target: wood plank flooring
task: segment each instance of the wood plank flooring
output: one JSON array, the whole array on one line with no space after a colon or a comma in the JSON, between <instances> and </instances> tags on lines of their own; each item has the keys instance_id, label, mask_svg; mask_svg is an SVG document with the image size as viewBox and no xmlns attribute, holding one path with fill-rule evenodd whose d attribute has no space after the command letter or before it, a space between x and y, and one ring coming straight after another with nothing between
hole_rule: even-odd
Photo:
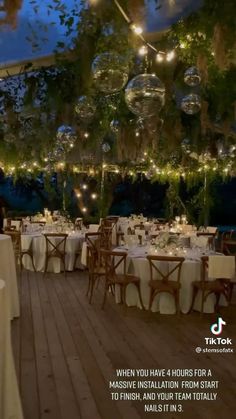
<instances>
[{"instance_id":1,"label":"wood plank flooring","mask_svg":"<svg viewBox=\"0 0 236 419\"><path fill-rule=\"evenodd\" d=\"M80 271L68 274L66 279L61 275L48 274L44 279L41 273L24 272L19 280L19 288L21 303L21 317L12 321L12 337L16 368L20 389L25 419L133 419L155 417L165 418L204 419L235 418L236 396L236 353L220 353L196 354L195 347L205 347L204 338L211 336L209 329L211 323L216 320L217 314L200 316L197 312L189 315L169 316L146 312L133 308L128 308L115 304L113 295L109 295L105 309L101 311L102 289L95 290L93 305L89 304L86 296L87 274ZM110 396L109 381L116 379L116 372L118 368L147 369L167 368L176 369L211 369L213 375L209 380L219 380L218 401L183 401L184 410L182 413L144 413L144 401L113 401ZM227 324L221 336L231 338L236 352L236 300L235 295L231 306L223 309L221 314Z\"/></svg>"}]
</instances>

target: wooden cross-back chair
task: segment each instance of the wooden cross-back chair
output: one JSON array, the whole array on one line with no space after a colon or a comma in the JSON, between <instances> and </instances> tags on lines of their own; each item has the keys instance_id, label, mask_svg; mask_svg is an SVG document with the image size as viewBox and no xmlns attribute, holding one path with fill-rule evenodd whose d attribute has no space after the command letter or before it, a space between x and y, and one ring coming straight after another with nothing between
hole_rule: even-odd
<instances>
[{"instance_id":1,"label":"wooden cross-back chair","mask_svg":"<svg viewBox=\"0 0 236 419\"><path fill-rule=\"evenodd\" d=\"M170 294L174 297L176 309L176 313L179 313L180 310L179 305L179 294L181 286L180 281L180 277L181 273L182 265L185 259L182 257L161 256L155 255L150 255L146 257L149 262L150 274L150 278L149 285L150 289L149 310L151 310L154 299L157 294L161 293L166 292ZM163 267L159 264L157 267L157 262L164 262L168 263L168 268L166 271L166 263ZM176 280L170 279L175 272L177 276ZM160 279L154 279L157 273Z\"/></svg>"},{"instance_id":2,"label":"wooden cross-back chair","mask_svg":"<svg viewBox=\"0 0 236 419\"><path fill-rule=\"evenodd\" d=\"M219 306L219 302L221 294L225 296L226 300L229 301L230 299L230 281L224 278L212 280L207 280L207 276L209 259L208 256L202 256L201 259L202 267L201 265L202 272L200 281L195 281L192 283L193 289L193 296L191 306L189 312L191 312L194 306L195 300L198 292L202 293L201 294L201 315L204 309L204 305L209 295L214 294L216 298L215 310L218 310Z\"/></svg>"},{"instance_id":3,"label":"wooden cross-back chair","mask_svg":"<svg viewBox=\"0 0 236 419\"><path fill-rule=\"evenodd\" d=\"M44 235L46 242L46 255L44 271L44 276L46 273L48 268L48 264L50 259L55 258L59 259L63 264L64 272L65 277L66 275L66 266L65 262L66 254L66 243L68 235L69 234L59 233L45 233Z\"/></svg>"},{"instance_id":4,"label":"wooden cross-back chair","mask_svg":"<svg viewBox=\"0 0 236 419\"><path fill-rule=\"evenodd\" d=\"M140 287L140 278L134 275L127 273L127 253L125 252L116 251L101 249L101 257L103 261L105 268L105 277L106 279L105 283L104 296L102 306L103 309L105 306L107 295L107 293L110 287L114 294L115 289L115 285L118 285L120 287L121 299L121 303L126 303L126 290L128 285L132 284L136 287L138 294L141 306L145 310L142 299ZM122 273L117 273L117 270L120 266Z\"/></svg>"},{"instance_id":5,"label":"wooden cross-back chair","mask_svg":"<svg viewBox=\"0 0 236 419\"><path fill-rule=\"evenodd\" d=\"M33 245L33 241L32 240L28 249L22 249L21 240L21 233L20 231L12 230L5 230L4 232L5 234L10 236L12 241L16 264L17 266L19 263L20 269L21 270L22 270L23 264L22 260L25 255L29 256L31 260L32 266L35 272L36 272L36 270L34 262L33 250L32 245Z\"/></svg>"},{"instance_id":6,"label":"wooden cross-back chair","mask_svg":"<svg viewBox=\"0 0 236 419\"><path fill-rule=\"evenodd\" d=\"M208 232L204 232L198 231L196 233L197 237L208 237L208 246L212 248L215 248L215 241L217 233L217 232L212 233Z\"/></svg>"},{"instance_id":7,"label":"wooden cross-back chair","mask_svg":"<svg viewBox=\"0 0 236 419\"><path fill-rule=\"evenodd\" d=\"M101 244L101 240L102 232L95 232L91 233L85 233L85 239L87 247L87 256L88 278L89 279L87 293L89 297L89 302L92 302L93 293L95 284L101 279L105 277L105 270L102 265L100 251Z\"/></svg>"},{"instance_id":8,"label":"wooden cross-back chair","mask_svg":"<svg viewBox=\"0 0 236 419\"><path fill-rule=\"evenodd\" d=\"M101 248L107 249L108 250L112 248L112 238L113 228L110 226L102 226L100 231L101 233Z\"/></svg>"},{"instance_id":9,"label":"wooden cross-back chair","mask_svg":"<svg viewBox=\"0 0 236 419\"><path fill-rule=\"evenodd\" d=\"M222 241L222 253L224 253L226 255L235 256L236 258L236 240L228 239L226 239Z\"/></svg>"}]
</instances>

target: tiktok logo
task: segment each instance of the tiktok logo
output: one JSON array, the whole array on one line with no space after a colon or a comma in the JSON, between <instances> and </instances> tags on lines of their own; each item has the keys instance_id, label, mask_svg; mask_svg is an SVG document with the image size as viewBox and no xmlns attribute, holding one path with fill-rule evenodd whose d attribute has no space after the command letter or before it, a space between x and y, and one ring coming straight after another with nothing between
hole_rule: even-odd
<instances>
[{"instance_id":1,"label":"tiktok logo","mask_svg":"<svg viewBox=\"0 0 236 419\"><path fill-rule=\"evenodd\" d=\"M217 323L212 324L210 329L211 329L212 334L216 335L220 335L222 333L223 325L226 325L226 322L220 317L219 316Z\"/></svg>"}]
</instances>

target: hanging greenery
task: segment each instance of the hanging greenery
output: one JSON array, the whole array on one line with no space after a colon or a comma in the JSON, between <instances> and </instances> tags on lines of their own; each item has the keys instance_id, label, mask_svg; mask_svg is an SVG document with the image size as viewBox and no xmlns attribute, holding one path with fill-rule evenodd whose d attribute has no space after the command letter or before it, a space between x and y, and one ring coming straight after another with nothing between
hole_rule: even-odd
<instances>
[{"instance_id":1,"label":"hanging greenery","mask_svg":"<svg viewBox=\"0 0 236 419\"><path fill-rule=\"evenodd\" d=\"M70 10L64 1L48 2L48 13L54 9L58 11L61 25L65 27L68 43L59 42L55 54L56 66L32 71L30 62L21 75L0 81L1 105L0 138L0 164L11 173L21 170L53 170L66 162L73 172L75 166L98 167L104 160L109 164L117 165L120 171L124 165L126 170L143 171L152 170L154 177L179 173L196 173L207 165L214 171L233 175L236 166L235 112L236 93L235 88L235 0L228 0L224 5L218 0L205 1L200 9L178 23L154 42L151 50L134 32L117 8L114 1L103 0L94 6L84 1ZM125 66L129 80L143 72L156 73L165 87L165 104L155 116L143 118L133 114L127 107L123 88L119 89L116 84L122 82L119 78L119 67L126 83ZM131 2L121 1L121 6L135 23L140 24L143 18L144 1ZM81 95L93 101L96 110L92 117L83 117L75 109ZM195 114L191 103L187 103L192 115L181 111L183 97L188 97L189 93L197 94L200 98L201 111ZM184 73L191 66L198 66L201 82L199 86L190 87L184 81ZM73 127L75 137L66 136L58 138L57 133L60 126ZM101 71L97 63L104 55L111 65ZM111 131L112 120L118 121L119 127L116 132ZM114 55L118 57L115 69L111 60ZM145 47L149 50L140 56L138 50ZM186 138L189 142L188 149L182 145ZM31 1L37 14L37 1ZM105 84L101 92L102 76ZM109 92L103 91L109 83ZM35 33L30 40L35 43ZM118 60L120 56L123 60L122 65ZM163 7L160 0L157 7ZM163 60L162 52L166 54Z\"/></svg>"}]
</instances>

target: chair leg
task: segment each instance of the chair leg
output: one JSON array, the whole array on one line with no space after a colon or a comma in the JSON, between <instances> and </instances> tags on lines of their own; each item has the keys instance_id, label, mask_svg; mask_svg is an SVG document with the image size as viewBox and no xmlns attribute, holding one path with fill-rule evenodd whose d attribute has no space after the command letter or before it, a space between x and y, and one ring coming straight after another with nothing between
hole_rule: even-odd
<instances>
[{"instance_id":1,"label":"chair leg","mask_svg":"<svg viewBox=\"0 0 236 419\"><path fill-rule=\"evenodd\" d=\"M45 267L44 266L44 271L43 275L45 276L47 271L49 258L46 256Z\"/></svg>"},{"instance_id":2,"label":"chair leg","mask_svg":"<svg viewBox=\"0 0 236 419\"><path fill-rule=\"evenodd\" d=\"M108 288L109 288L109 284L105 283L104 292L104 296L102 304L102 309L104 309L106 301Z\"/></svg>"},{"instance_id":3,"label":"chair leg","mask_svg":"<svg viewBox=\"0 0 236 419\"><path fill-rule=\"evenodd\" d=\"M153 289L151 287L150 292L149 307L149 311L151 311L151 309L155 293Z\"/></svg>"},{"instance_id":4,"label":"chair leg","mask_svg":"<svg viewBox=\"0 0 236 419\"><path fill-rule=\"evenodd\" d=\"M204 304L205 296L204 289L202 290L201 303L201 309L200 313L203 314Z\"/></svg>"},{"instance_id":5,"label":"chair leg","mask_svg":"<svg viewBox=\"0 0 236 419\"><path fill-rule=\"evenodd\" d=\"M31 255L32 267L33 265L34 272L36 272L36 268L34 262L33 255Z\"/></svg>"},{"instance_id":6,"label":"chair leg","mask_svg":"<svg viewBox=\"0 0 236 419\"><path fill-rule=\"evenodd\" d=\"M221 294L220 292L216 292L215 294L216 300L215 307L215 311L218 312L219 310L219 302Z\"/></svg>"},{"instance_id":7,"label":"chair leg","mask_svg":"<svg viewBox=\"0 0 236 419\"><path fill-rule=\"evenodd\" d=\"M87 297L89 294L89 293L91 286L91 274L89 274L88 277L88 286L86 294Z\"/></svg>"},{"instance_id":8,"label":"chair leg","mask_svg":"<svg viewBox=\"0 0 236 419\"><path fill-rule=\"evenodd\" d=\"M97 277L94 275L92 275L91 280L91 288L89 301L90 305L92 301L93 292Z\"/></svg>"},{"instance_id":9,"label":"chair leg","mask_svg":"<svg viewBox=\"0 0 236 419\"><path fill-rule=\"evenodd\" d=\"M144 306L141 293L140 284L139 282L137 285L136 283L136 289L137 287L140 303L143 310L146 310Z\"/></svg>"},{"instance_id":10,"label":"chair leg","mask_svg":"<svg viewBox=\"0 0 236 419\"><path fill-rule=\"evenodd\" d=\"M188 314L191 313L191 312L193 309L195 301L198 291L199 290L195 287L193 287L193 295L191 304L190 308L188 312Z\"/></svg>"},{"instance_id":11,"label":"chair leg","mask_svg":"<svg viewBox=\"0 0 236 419\"><path fill-rule=\"evenodd\" d=\"M174 295L176 308L176 314L179 315L180 313L179 298L179 291L176 291Z\"/></svg>"}]
</instances>

